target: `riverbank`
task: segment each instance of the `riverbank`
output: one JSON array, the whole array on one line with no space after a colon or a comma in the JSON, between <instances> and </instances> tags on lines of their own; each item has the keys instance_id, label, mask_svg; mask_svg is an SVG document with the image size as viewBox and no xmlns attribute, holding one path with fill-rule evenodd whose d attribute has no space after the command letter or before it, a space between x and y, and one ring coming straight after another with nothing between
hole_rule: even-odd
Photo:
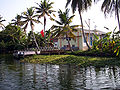
<instances>
[{"instance_id":1,"label":"riverbank","mask_svg":"<svg viewBox=\"0 0 120 90\"><path fill-rule=\"evenodd\" d=\"M20 61L23 62L32 63L47 64L69 64L78 65L82 67L89 66L102 67L107 65L108 66L112 66L116 65L118 66L120 65L120 61L119 58L111 57L99 57L87 56L83 56L69 55L33 55L35 56L30 56L25 58L22 60Z\"/></svg>"}]
</instances>

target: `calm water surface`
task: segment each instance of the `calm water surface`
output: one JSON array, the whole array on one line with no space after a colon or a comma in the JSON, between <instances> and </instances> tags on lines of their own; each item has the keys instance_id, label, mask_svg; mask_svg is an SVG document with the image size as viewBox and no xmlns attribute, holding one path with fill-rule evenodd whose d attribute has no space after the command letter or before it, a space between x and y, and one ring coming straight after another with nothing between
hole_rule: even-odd
<instances>
[{"instance_id":1,"label":"calm water surface","mask_svg":"<svg viewBox=\"0 0 120 90\"><path fill-rule=\"evenodd\" d=\"M107 67L101 68L96 68L92 66L84 68L81 68L77 66L65 65L59 65L39 64L21 63L20 64L19 60L14 60L11 56L7 56L3 55L1 56L0 57L0 90L117 90L115 89L119 90L120 88L120 67L116 66L112 67L105 66Z\"/></svg>"}]
</instances>

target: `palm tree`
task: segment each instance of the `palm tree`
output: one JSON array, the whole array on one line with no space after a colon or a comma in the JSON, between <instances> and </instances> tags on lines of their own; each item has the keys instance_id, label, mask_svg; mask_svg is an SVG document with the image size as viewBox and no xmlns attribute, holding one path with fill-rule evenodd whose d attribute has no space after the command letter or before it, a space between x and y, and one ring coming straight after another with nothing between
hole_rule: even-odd
<instances>
[{"instance_id":1,"label":"palm tree","mask_svg":"<svg viewBox=\"0 0 120 90\"><path fill-rule=\"evenodd\" d=\"M46 0L42 1L41 1L40 5L39 3L35 3L39 6L37 7L33 7L36 9L36 13L40 14L38 16L38 18L44 17L44 37L46 41L46 37L45 34L46 36L45 32L46 20L46 15L49 16L51 17L49 18L53 18L49 15L56 11L50 9L54 8L52 6L52 4L55 4L52 2L50 2ZM54 13L53 16L55 16ZM46 42L45 41L45 43L46 43Z\"/></svg>"},{"instance_id":2,"label":"palm tree","mask_svg":"<svg viewBox=\"0 0 120 90\"><path fill-rule=\"evenodd\" d=\"M39 47L37 42L33 31L34 31L34 22L37 23L42 23L34 17L36 17L36 15L34 15L35 12L32 7L31 8L27 8L27 12L23 12L22 19L23 19L25 20L21 22L24 24L23 30L24 28L24 31L26 31L26 27L27 29L29 23L30 23L31 31L32 29L33 38L38 50L39 50Z\"/></svg>"},{"instance_id":3,"label":"palm tree","mask_svg":"<svg viewBox=\"0 0 120 90\"><path fill-rule=\"evenodd\" d=\"M22 26L23 22L22 24L21 17L23 16L16 14L18 15L14 18L16 19L12 19L13 23L10 23L18 26Z\"/></svg>"},{"instance_id":4,"label":"palm tree","mask_svg":"<svg viewBox=\"0 0 120 90\"><path fill-rule=\"evenodd\" d=\"M105 15L111 13L111 15L114 11L115 13L115 14L117 18L118 22L119 30L120 32L120 27L119 14L120 10L119 12L120 4L120 0L104 0L103 5L102 3L101 9L104 13Z\"/></svg>"},{"instance_id":5,"label":"palm tree","mask_svg":"<svg viewBox=\"0 0 120 90\"><path fill-rule=\"evenodd\" d=\"M77 8L78 8L79 16L80 14L80 19L82 27L82 33L87 46L90 51L90 46L89 46L85 37L85 35L83 27L82 13L82 11L89 9L87 8L90 7L92 2L92 0L72 0L67 0L66 7L70 4L71 1L72 1L71 6L73 13L75 13L76 9Z\"/></svg>"},{"instance_id":6,"label":"palm tree","mask_svg":"<svg viewBox=\"0 0 120 90\"><path fill-rule=\"evenodd\" d=\"M3 18L0 14L0 28L4 29L5 26L4 25L2 22L6 20L1 19Z\"/></svg>"},{"instance_id":7,"label":"palm tree","mask_svg":"<svg viewBox=\"0 0 120 90\"><path fill-rule=\"evenodd\" d=\"M70 25L72 22L72 20L75 15L73 15L69 17L68 13L69 11L67 8L65 12L62 12L60 9L58 12L60 21L56 20L54 20L58 25L59 23L59 26L55 25L53 25L51 29L53 29L52 33L53 31L53 36L57 37L61 36L65 37L63 36L66 36L66 40L68 41L68 45L71 51L72 51L72 49L70 43L70 38L75 39L76 35L72 32L76 32L77 31L77 27L80 25Z\"/></svg>"}]
</instances>

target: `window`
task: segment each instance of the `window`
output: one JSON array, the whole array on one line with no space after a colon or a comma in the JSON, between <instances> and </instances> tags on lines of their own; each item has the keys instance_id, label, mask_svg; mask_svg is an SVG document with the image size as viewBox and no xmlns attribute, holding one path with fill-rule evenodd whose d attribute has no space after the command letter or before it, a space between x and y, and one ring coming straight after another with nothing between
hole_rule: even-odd
<instances>
[{"instance_id":1,"label":"window","mask_svg":"<svg viewBox=\"0 0 120 90\"><path fill-rule=\"evenodd\" d=\"M70 41L72 39L69 37L65 39L68 40Z\"/></svg>"},{"instance_id":2,"label":"window","mask_svg":"<svg viewBox=\"0 0 120 90\"><path fill-rule=\"evenodd\" d=\"M64 47L67 47L65 44Z\"/></svg>"},{"instance_id":3,"label":"window","mask_svg":"<svg viewBox=\"0 0 120 90\"><path fill-rule=\"evenodd\" d=\"M86 39L87 41L87 37L85 37ZM84 42L85 44L85 40L84 38Z\"/></svg>"},{"instance_id":4,"label":"window","mask_svg":"<svg viewBox=\"0 0 120 90\"><path fill-rule=\"evenodd\" d=\"M57 47L58 46L58 42L54 42L54 47Z\"/></svg>"},{"instance_id":5,"label":"window","mask_svg":"<svg viewBox=\"0 0 120 90\"><path fill-rule=\"evenodd\" d=\"M72 45L72 47L75 47L75 45Z\"/></svg>"},{"instance_id":6,"label":"window","mask_svg":"<svg viewBox=\"0 0 120 90\"><path fill-rule=\"evenodd\" d=\"M90 44L92 47L92 37L90 37Z\"/></svg>"}]
</instances>

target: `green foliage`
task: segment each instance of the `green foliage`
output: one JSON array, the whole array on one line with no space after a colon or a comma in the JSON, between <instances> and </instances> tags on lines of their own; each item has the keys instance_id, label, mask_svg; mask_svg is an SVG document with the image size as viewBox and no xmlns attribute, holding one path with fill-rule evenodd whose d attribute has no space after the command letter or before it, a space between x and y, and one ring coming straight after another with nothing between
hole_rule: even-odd
<instances>
[{"instance_id":1,"label":"green foliage","mask_svg":"<svg viewBox=\"0 0 120 90\"><path fill-rule=\"evenodd\" d=\"M53 29L52 34L53 32L52 36L57 37L61 37L59 36L65 37L68 43L70 49L72 52L72 50L69 39L67 38L70 38L74 40L75 40L76 34L75 36L74 32L77 32L77 27L79 27L79 25L70 25L72 21L72 20L75 15L69 16L71 17L68 16L69 12L68 8L67 10L66 8L65 12L62 12L60 9L58 12L60 21L59 19L59 21L57 20L53 20L59 25L53 25L51 28L52 31Z\"/></svg>"},{"instance_id":2,"label":"green foliage","mask_svg":"<svg viewBox=\"0 0 120 90\"><path fill-rule=\"evenodd\" d=\"M78 10L81 12L88 9L92 4L92 0L86 0L88 1L84 0L67 0L66 7L71 3L71 6L73 13L75 12L78 7Z\"/></svg>"},{"instance_id":3,"label":"green foliage","mask_svg":"<svg viewBox=\"0 0 120 90\"><path fill-rule=\"evenodd\" d=\"M51 17L50 13L51 14L56 11L52 10L53 7L51 6L55 3L53 2L48 1L50 0L42 0L44 1L40 0L42 1L39 3L35 3L39 6L37 7L33 7L36 9L36 13L40 14L38 16L38 18L44 17L46 15ZM53 15L54 15L54 14L53 13Z\"/></svg>"},{"instance_id":4,"label":"green foliage","mask_svg":"<svg viewBox=\"0 0 120 90\"><path fill-rule=\"evenodd\" d=\"M22 26L23 24L23 22L21 20L22 16L17 14L17 17L16 15L15 19L10 20L13 22L11 24L19 26Z\"/></svg>"},{"instance_id":5,"label":"green foliage","mask_svg":"<svg viewBox=\"0 0 120 90\"><path fill-rule=\"evenodd\" d=\"M53 36L60 37L58 36L63 36L70 37L74 39L75 37L75 35L76 34L72 33L77 31L76 27L80 26L78 25L69 25L71 24L72 20L75 15L70 16L70 18L68 15L69 11L67 8L65 12L62 12L60 9L58 12L60 21L56 20L53 20L60 26L54 25L53 25L51 29L53 30L52 33L53 31Z\"/></svg>"},{"instance_id":6,"label":"green foliage","mask_svg":"<svg viewBox=\"0 0 120 90\"><path fill-rule=\"evenodd\" d=\"M33 57L31 56L32 57L27 57L23 60L21 61L23 62L36 63L43 63L41 64L46 63L52 63L55 59L55 61L61 59L61 58L65 58L69 56L70 55L34 55Z\"/></svg>"},{"instance_id":7,"label":"green foliage","mask_svg":"<svg viewBox=\"0 0 120 90\"><path fill-rule=\"evenodd\" d=\"M33 63L46 64L69 64L78 65L82 67L85 66L85 67L88 66L92 66L99 67L109 65L107 66L116 65L120 65L120 60L116 58L106 57L94 57L82 56L68 55L34 55L36 56L27 57L24 59L20 61L23 62Z\"/></svg>"},{"instance_id":8,"label":"green foliage","mask_svg":"<svg viewBox=\"0 0 120 90\"><path fill-rule=\"evenodd\" d=\"M77 8L80 16L80 18L81 24L83 37L87 46L89 50L91 49L86 39L83 27L84 25L83 24L82 15L82 11L84 11L88 9L92 4L92 0L67 0L66 7L71 3L72 12L75 13L75 12Z\"/></svg>"},{"instance_id":9,"label":"green foliage","mask_svg":"<svg viewBox=\"0 0 120 90\"><path fill-rule=\"evenodd\" d=\"M99 39L97 35L94 35L93 48L93 49L98 50L107 54L111 54L112 55L116 54L116 56L120 56L120 52L119 54L120 50L120 34L119 36L120 32L118 31L119 32L115 32L116 27L113 31L114 32L109 32L105 34L103 38Z\"/></svg>"},{"instance_id":10,"label":"green foliage","mask_svg":"<svg viewBox=\"0 0 120 90\"><path fill-rule=\"evenodd\" d=\"M32 31L34 41L37 48L39 51L39 47L38 44L36 40L36 38L33 31L34 31L34 23L41 23L37 18L36 20L36 15L34 10L31 6L31 8L27 8L27 10L28 11L24 12L23 11L22 18L24 21L22 21L24 26L23 28L26 33L26 28L28 27L29 23Z\"/></svg>"},{"instance_id":11,"label":"green foliage","mask_svg":"<svg viewBox=\"0 0 120 90\"><path fill-rule=\"evenodd\" d=\"M104 0L104 2L102 4L101 9L104 13L106 17L107 14L111 14L110 15L114 12L115 12L115 17L116 15L118 22L119 30L120 32L120 24L119 15L120 9L119 11L120 7L120 0Z\"/></svg>"},{"instance_id":12,"label":"green foliage","mask_svg":"<svg viewBox=\"0 0 120 90\"><path fill-rule=\"evenodd\" d=\"M93 34L94 36L93 46L92 47L97 50L98 50L98 47L100 43L99 38L96 34Z\"/></svg>"},{"instance_id":13,"label":"green foliage","mask_svg":"<svg viewBox=\"0 0 120 90\"><path fill-rule=\"evenodd\" d=\"M6 20L1 19L3 18L0 14L0 28L4 29L5 26L4 25L2 22Z\"/></svg>"},{"instance_id":14,"label":"green foliage","mask_svg":"<svg viewBox=\"0 0 120 90\"><path fill-rule=\"evenodd\" d=\"M13 25L10 24L6 26L5 29L6 30L1 31L0 34L0 48L1 46L0 52L3 48L4 50L9 52L10 51L14 51L12 50L18 49L18 45L23 47L24 48L25 48L24 44L25 38L25 36L23 32L20 27Z\"/></svg>"},{"instance_id":15,"label":"green foliage","mask_svg":"<svg viewBox=\"0 0 120 90\"><path fill-rule=\"evenodd\" d=\"M37 15L35 15L39 18L38 19L42 17L44 17L44 36L45 40L44 38L45 43L45 47L47 42L46 43L46 39L47 37L45 33L46 33L46 16L49 16L51 21L53 21L53 19L51 15L51 13L54 17L56 15L52 13L56 11L52 10L53 7L51 6L55 3L53 2L48 1L50 0L42 0L44 1L40 0L42 1L39 3L35 3L39 6L38 7L34 7L36 10ZM48 40L47 39L47 41L48 41Z\"/></svg>"},{"instance_id":16,"label":"green foliage","mask_svg":"<svg viewBox=\"0 0 120 90\"><path fill-rule=\"evenodd\" d=\"M3 48L7 47L6 46L5 42L4 41L3 39L0 43L0 47Z\"/></svg>"}]
</instances>

